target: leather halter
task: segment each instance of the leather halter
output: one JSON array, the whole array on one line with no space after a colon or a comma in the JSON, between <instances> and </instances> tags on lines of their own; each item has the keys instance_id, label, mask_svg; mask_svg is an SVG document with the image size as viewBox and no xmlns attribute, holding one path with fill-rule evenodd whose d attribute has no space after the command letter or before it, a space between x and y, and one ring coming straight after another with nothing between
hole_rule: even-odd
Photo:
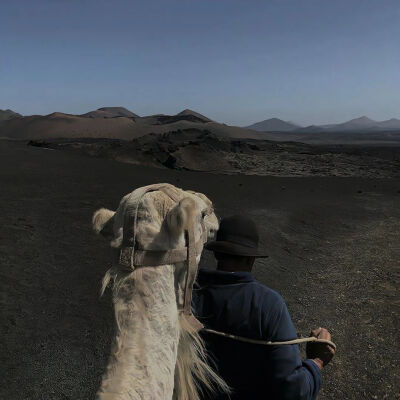
<instances>
[{"instance_id":1,"label":"leather halter","mask_svg":"<svg viewBox=\"0 0 400 400\"><path fill-rule=\"evenodd\" d=\"M187 270L184 291L184 297L183 306L178 310L185 315L185 317L191 326L197 331L203 328L203 324L194 317L191 309L191 305L193 286L197 273L198 266L196 259L202 252L204 244L207 240L207 231L203 220L201 221L202 233L201 239L195 242L194 225L194 221L189 221L188 227L185 233L187 245L183 248L164 250L145 250L136 248L136 240L138 209L142 199L146 193L154 191L161 191L169 197L169 198L178 204L184 197L178 196L174 192L170 190L170 185L166 184L156 184L145 187L137 202L134 215L133 232L133 246L125 246L121 247L119 257L119 264L124 267L133 270L139 267L147 267L179 263L180 262L185 262L187 266ZM206 215L211 214L212 210L210 207L206 212Z\"/></svg>"}]
</instances>

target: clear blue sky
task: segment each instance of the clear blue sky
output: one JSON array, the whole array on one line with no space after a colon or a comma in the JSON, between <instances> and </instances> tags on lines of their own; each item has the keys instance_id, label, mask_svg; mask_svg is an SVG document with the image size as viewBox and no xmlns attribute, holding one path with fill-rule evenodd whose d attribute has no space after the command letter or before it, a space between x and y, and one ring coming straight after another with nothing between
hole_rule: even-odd
<instances>
[{"instance_id":1,"label":"clear blue sky","mask_svg":"<svg viewBox=\"0 0 400 400\"><path fill-rule=\"evenodd\" d=\"M10 108L23 114L45 114L55 111L82 113L104 106L123 106L141 115L156 113L175 113L185 108L194 109L218 121L238 125L244 125L274 116L303 124L338 122L362 115L381 120L400 116L400 0L265 0L261 1L209 0L126 0L5 0L0 2L0 109Z\"/></svg>"}]
</instances>

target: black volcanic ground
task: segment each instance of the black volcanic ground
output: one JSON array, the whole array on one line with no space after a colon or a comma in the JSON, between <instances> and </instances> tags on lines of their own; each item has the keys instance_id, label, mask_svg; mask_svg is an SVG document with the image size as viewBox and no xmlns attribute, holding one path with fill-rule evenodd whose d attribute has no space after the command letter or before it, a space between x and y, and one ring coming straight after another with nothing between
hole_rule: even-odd
<instances>
[{"instance_id":1,"label":"black volcanic ground","mask_svg":"<svg viewBox=\"0 0 400 400\"><path fill-rule=\"evenodd\" d=\"M327 326L338 346L337 356L324 372L323 387L319 399L399 399L400 324L399 320L400 256L400 179L340 177L285 177L225 175L147 167L69 152L29 146L22 142L0 141L0 204L2 215L0 227L1 297L2 384L0 388L0 398L10 400L33 399L93 399L107 361L113 327L110 293L99 299L100 282L111 261L111 254L106 242L92 233L90 223L92 212L102 206L115 209L123 195L140 186L158 182L167 182L206 193L214 202L218 216L244 213L254 218L259 225L262 244L271 257L257 262L254 275L263 283L279 291L285 299L299 334L307 335L312 327ZM207 256L202 264L213 265Z\"/></svg>"},{"instance_id":2,"label":"black volcanic ground","mask_svg":"<svg viewBox=\"0 0 400 400\"><path fill-rule=\"evenodd\" d=\"M230 174L289 176L336 176L359 177L400 177L400 146L391 146L321 145L310 145L301 143L246 139L241 140L217 136L207 130L187 129L164 134L149 134L130 141L106 139L59 139L30 141L30 145L70 151L91 156L111 159L123 162L152 167Z\"/></svg>"}]
</instances>

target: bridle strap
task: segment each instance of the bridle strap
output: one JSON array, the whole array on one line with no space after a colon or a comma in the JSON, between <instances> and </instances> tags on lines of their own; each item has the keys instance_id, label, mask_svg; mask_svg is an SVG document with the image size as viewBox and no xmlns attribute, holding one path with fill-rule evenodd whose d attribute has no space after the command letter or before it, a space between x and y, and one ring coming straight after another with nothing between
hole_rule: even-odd
<instances>
[{"instance_id":1,"label":"bridle strap","mask_svg":"<svg viewBox=\"0 0 400 400\"><path fill-rule=\"evenodd\" d=\"M133 267L131 263L132 246L125 246L120 249L120 253L119 264L125 267L131 268L132 270L138 267L149 266L157 266L177 263L186 261L188 256L188 247L166 250L145 250L135 249L133 257ZM194 245L196 256L201 254L203 247L203 239L199 239Z\"/></svg>"},{"instance_id":2,"label":"bridle strap","mask_svg":"<svg viewBox=\"0 0 400 400\"><path fill-rule=\"evenodd\" d=\"M186 232L188 241L187 252L187 270L185 287L184 296L184 301L183 312L186 316L191 314L191 302L193 286L196 277L197 269L196 255L194 231L193 226L193 221L190 221L188 229Z\"/></svg>"}]
</instances>

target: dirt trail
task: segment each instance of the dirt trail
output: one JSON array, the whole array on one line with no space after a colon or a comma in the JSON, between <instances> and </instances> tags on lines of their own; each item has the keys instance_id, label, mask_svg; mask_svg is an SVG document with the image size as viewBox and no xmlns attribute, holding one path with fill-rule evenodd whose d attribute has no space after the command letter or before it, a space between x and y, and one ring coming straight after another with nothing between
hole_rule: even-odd
<instances>
[{"instance_id":1,"label":"dirt trail","mask_svg":"<svg viewBox=\"0 0 400 400\"><path fill-rule=\"evenodd\" d=\"M279 291L285 299L299 334L307 334L312 327L325 326L332 330L339 354L324 372L323 389L318 399L399 399L400 315L400 180L345 178L283 178L248 176L227 176L148 168L27 146L21 143L0 141L0 205L2 212L0 228L1 288L1 360L3 367L0 398L11 400L93 399L107 360L113 327L113 318L109 293L99 300L100 281L111 260L107 243L92 234L90 224L91 213L100 206L115 208L122 196L136 187L151 183L167 181L182 187L205 192L214 202L218 216L245 213L257 219L263 243L271 258L257 262L254 275L263 283ZM211 266L212 260L207 254L201 262Z\"/></svg>"}]
</instances>

